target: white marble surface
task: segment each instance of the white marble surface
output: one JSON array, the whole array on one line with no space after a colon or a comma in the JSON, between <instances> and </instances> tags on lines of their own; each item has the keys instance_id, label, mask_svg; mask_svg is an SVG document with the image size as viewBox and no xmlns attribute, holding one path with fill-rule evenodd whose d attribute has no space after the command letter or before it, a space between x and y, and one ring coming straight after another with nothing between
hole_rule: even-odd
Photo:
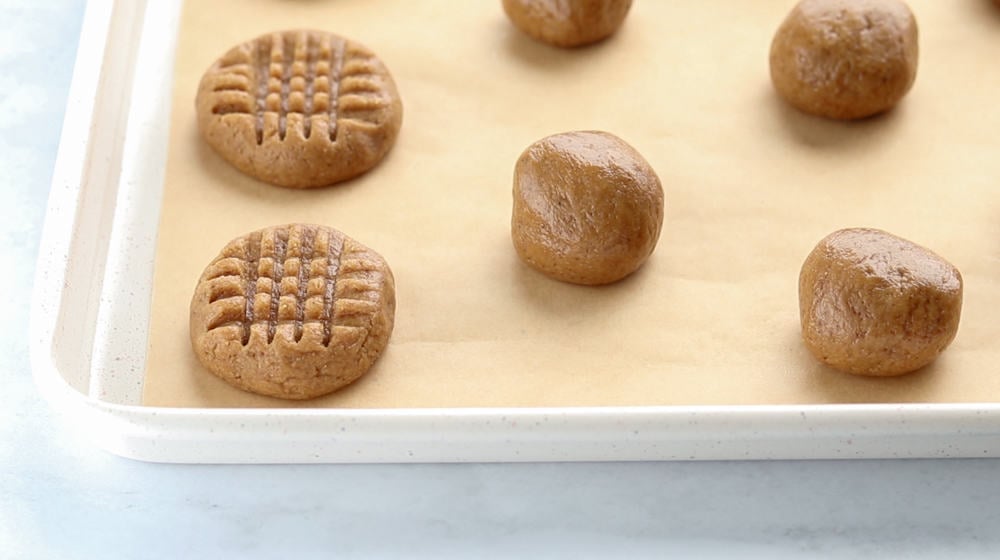
<instances>
[{"instance_id":1,"label":"white marble surface","mask_svg":"<svg viewBox=\"0 0 1000 560\"><path fill-rule=\"evenodd\" d=\"M814 557L997 558L1000 554L1000 460L477 465L279 466L200 466L145 464L112 456L73 436L71 421L43 402L30 379L25 328L35 255L83 8L81 0L0 0L0 249L7 271L0 282L12 311L0 325L0 371L5 376L0 395L0 558L99 558L432 557L436 558L597 557L797 558Z\"/></svg>"}]
</instances>

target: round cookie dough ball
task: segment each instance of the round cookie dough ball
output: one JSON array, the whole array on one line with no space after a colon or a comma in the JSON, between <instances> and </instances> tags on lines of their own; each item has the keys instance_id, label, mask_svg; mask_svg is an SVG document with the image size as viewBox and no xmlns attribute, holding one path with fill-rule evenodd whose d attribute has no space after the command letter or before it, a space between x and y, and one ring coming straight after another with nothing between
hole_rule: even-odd
<instances>
[{"instance_id":1,"label":"round cookie dough ball","mask_svg":"<svg viewBox=\"0 0 1000 560\"><path fill-rule=\"evenodd\" d=\"M663 219L663 191L657 175L648 163L635 149L619 138L606 132L583 131L557 134L535 142L524 151L516 163L513 187L512 237L515 248L521 259L530 266L557 280L586 285L607 284L621 279L638 269L652 253L659 236Z\"/></svg>"},{"instance_id":2,"label":"round cookie dough ball","mask_svg":"<svg viewBox=\"0 0 1000 560\"><path fill-rule=\"evenodd\" d=\"M837 231L823 239L805 260L801 270L799 284L800 318L804 343L815 357L836 369L853 374L875 376L894 376L914 371L932 362L954 340L959 324L962 303L963 283L960 273L952 264L925 248L881 230L857 228Z\"/></svg>"},{"instance_id":3,"label":"round cookie dough ball","mask_svg":"<svg viewBox=\"0 0 1000 560\"><path fill-rule=\"evenodd\" d=\"M503 7L507 15L516 27L535 39L558 47L575 47L590 44L604 39L614 33L622 24L632 4L632 0L503 0Z\"/></svg>"},{"instance_id":4,"label":"round cookie dough ball","mask_svg":"<svg viewBox=\"0 0 1000 560\"><path fill-rule=\"evenodd\" d=\"M918 57L918 32L915 18L906 4L899 0L802 0L793 9L776 32L770 50L770 67L772 82L778 93L793 106L807 113L834 119L859 119L883 112L893 107L911 88L916 76Z\"/></svg>"}]
</instances>

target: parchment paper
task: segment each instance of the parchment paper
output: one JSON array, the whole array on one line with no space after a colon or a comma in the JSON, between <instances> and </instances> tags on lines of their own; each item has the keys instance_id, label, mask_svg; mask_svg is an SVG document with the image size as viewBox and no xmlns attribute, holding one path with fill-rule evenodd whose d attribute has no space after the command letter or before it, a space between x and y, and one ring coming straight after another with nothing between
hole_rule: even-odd
<instances>
[{"instance_id":1,"label":"parchment paper","mask_svg":"<svg viewBox=\"0 0 1000 560\"><path fill-rule=\"evenodd\" d=\"M920 66L915 86L899 108L885 116L848 125L797 114L775 97L768 77L768 49L774 31L794 2L790 0L672 2L637 0L623 28L612 39L591 48L564 51L534 42L509 25L497 0L216 0L186 3L178 47L168 165L158 240L145 404L184 407L430 407L1000 401L1000 166L996 92L1000 90L1000 16L988 0L910 0L920 26ZM399 298L395 330L385 354L362 380L328 397L297 404L235 390L200 367L188 343L188 305L201 270L228 240L259 227L296 221L333 225L383 254L395 273ZM321 190L295 191L269 186L242 175L215 155L197 135L193 100L200 74L230 46L271 30L316 27L357 39L379 53L397 80L406 110L398 143L382 165L358 180ZM818 240L838 228L876 226L923 244L952 261L965 275L965 301L961 328L954 343L936 363L913 375L890 379L855 378L818 365L800 343L796 283L802 261ZM520 264L509 238L513 162L528 144L550 133L597 128L619 135L642 152L662 177L667 212L658 248L641 272L616 285L592 289L552 281Z\"/></svg>"}]
</instances>

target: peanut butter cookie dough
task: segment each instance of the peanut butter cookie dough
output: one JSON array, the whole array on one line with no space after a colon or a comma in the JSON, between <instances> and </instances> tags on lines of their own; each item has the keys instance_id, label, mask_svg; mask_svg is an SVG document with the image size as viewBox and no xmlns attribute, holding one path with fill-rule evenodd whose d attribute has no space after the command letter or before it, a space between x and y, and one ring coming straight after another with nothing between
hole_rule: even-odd
<instances>
[{"instance_id":1,"label":"peanut butter cookie dough","mask_svg":"<svg viewBox=\"0 0 1000 560\"><path fill-rule=\"evenodd\" d=\"M858 119L881 113L895 106L911 88L915 80L918 60L918 33L916 21L908 6L900 0L802 0L793 9L776 32L770 50L770 68L773 85L779 94L793 106L807 113L834 119Z\"/></svg>"},{"instance_id":2,"label":"peanut butter cookie dough","mask_svg":"<svg viewBox=\"0 0 1000 560\"><path fill-rule=\"evenodd\" d=\"M800 315L803 338L808 349L816 358L839 370L858 375L891 376L912 372L931 363L953 340L958 330L962 304L963 282L959 271L947 261L919 245L880 230L859 228L840 230L824 238L805 260L801 270L799 284Z\"/></svg>"},{"instance_id":3,"label":"peanut butter cookie dough","mask_svg":"<svg viewBox=\"0 0 1000 560\"><path fill-rule=\"evenodd\" d=\"M615 282L631 274L643 264L655 248L663 222L663 190L657 175L642 155L620 138L606 132L584 131L563 133L543 138L526 149L516 163L513 190L512 238L517 253L525 263L553 278L572 283L595 285Z\"/></svg>"},{"instance_id":4,"label":"peanut butter cookie dough","mask_svg":"<svg viewBox=\"0 0 1000 560\"><path fill-rule=\"evenodd\" d=\"M325 186L355 177L374 167L393 146L401 125L402 105L391 75L376 55L359 43L330 33L306 30L294 30L265 35L232 48L208 69L200 82L196 99L198 125L204 139L223 158L244 173L269 183L289 188L311 188Z\"/></svg>"},{"instance_id":5,"label":"peanut butter cookie dough","mask_svg":"<svg viewBox=\"0 0 1000 560\"><path fill-rule=\"evenodd\" d=\"M517 28L537 40L559 47L577 47L600 41L613 34L622 24L632 4L632 0L503 0L503 7L508 17Z\"/></svg>"},{"instance_id":6,"label":"peanut butter cookie dough","mask_svg":"<svg viewBox=\"0 0 1000 560\"><path fill-rule=\"evenodd\" d=\"M208 370L236 387L253 393L288 399L308 399L332 392L363 376L384 349L393 329L395 305L394 279L383 257L333 228L313 225L294 224L255 231L229 242L205 270L196 287L190 310L190 337L196 355Z\"/></svg>"}]
</instances>

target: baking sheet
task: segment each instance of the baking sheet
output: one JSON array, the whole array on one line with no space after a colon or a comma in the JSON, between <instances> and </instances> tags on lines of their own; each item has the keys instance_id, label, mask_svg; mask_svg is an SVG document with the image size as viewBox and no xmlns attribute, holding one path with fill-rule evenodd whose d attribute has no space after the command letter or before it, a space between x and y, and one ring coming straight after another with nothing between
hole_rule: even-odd
<instances>
[{"instance_id":1,"label":"baking sheet","mask_svg":"<svg viewBox=\"0 0 1000 560\"><path fill-rule=\"evenodd\" d=\"M1000 195L993 193L1000 162L993 156L994 96L1000 76L990 65L1000 54L1000 21L987 1L911 2L921 28L921 60L916 86L896 112L852 125L798 115L774 97L767 76L767 53L772 33L793 2L637 2L620 33L596 47L567 52L537 44L511 28L496 2L308 2L224 0L186 3L179 39L169 152L159 230L144 404L177 407L343 407L347 408L965 402L1000 400L1000 380L991 374L999 353L992 311L1000 301ZM398 293L396 328L387 351L369 374L345 390L315 401L292 403L239 392L203 370L189 349L187 304L200 271L227 240L252 229L295 220L333 225L381 252L394 269ZM242 176L217 157L197 136L192 99L202 71L229 46L270 30L316 26L357 39L374 49L394 73L406 110L399 142L382 165L356 181L318 191L286 191ZM799 342L796 287L799 265L814 243L835 228L877 226L927 246L955 262L966 279L963 319L957 340L939 361L917 374L895 379L851 378L813 362ZM520 265L509 241L510 189L514 161L527 144L549 133L579 129L605 129L628 140L651 162L665 185L666 217L658 249L640 273L612 287L588 288L554 282Z\"/></svg>"}]
</instances>

